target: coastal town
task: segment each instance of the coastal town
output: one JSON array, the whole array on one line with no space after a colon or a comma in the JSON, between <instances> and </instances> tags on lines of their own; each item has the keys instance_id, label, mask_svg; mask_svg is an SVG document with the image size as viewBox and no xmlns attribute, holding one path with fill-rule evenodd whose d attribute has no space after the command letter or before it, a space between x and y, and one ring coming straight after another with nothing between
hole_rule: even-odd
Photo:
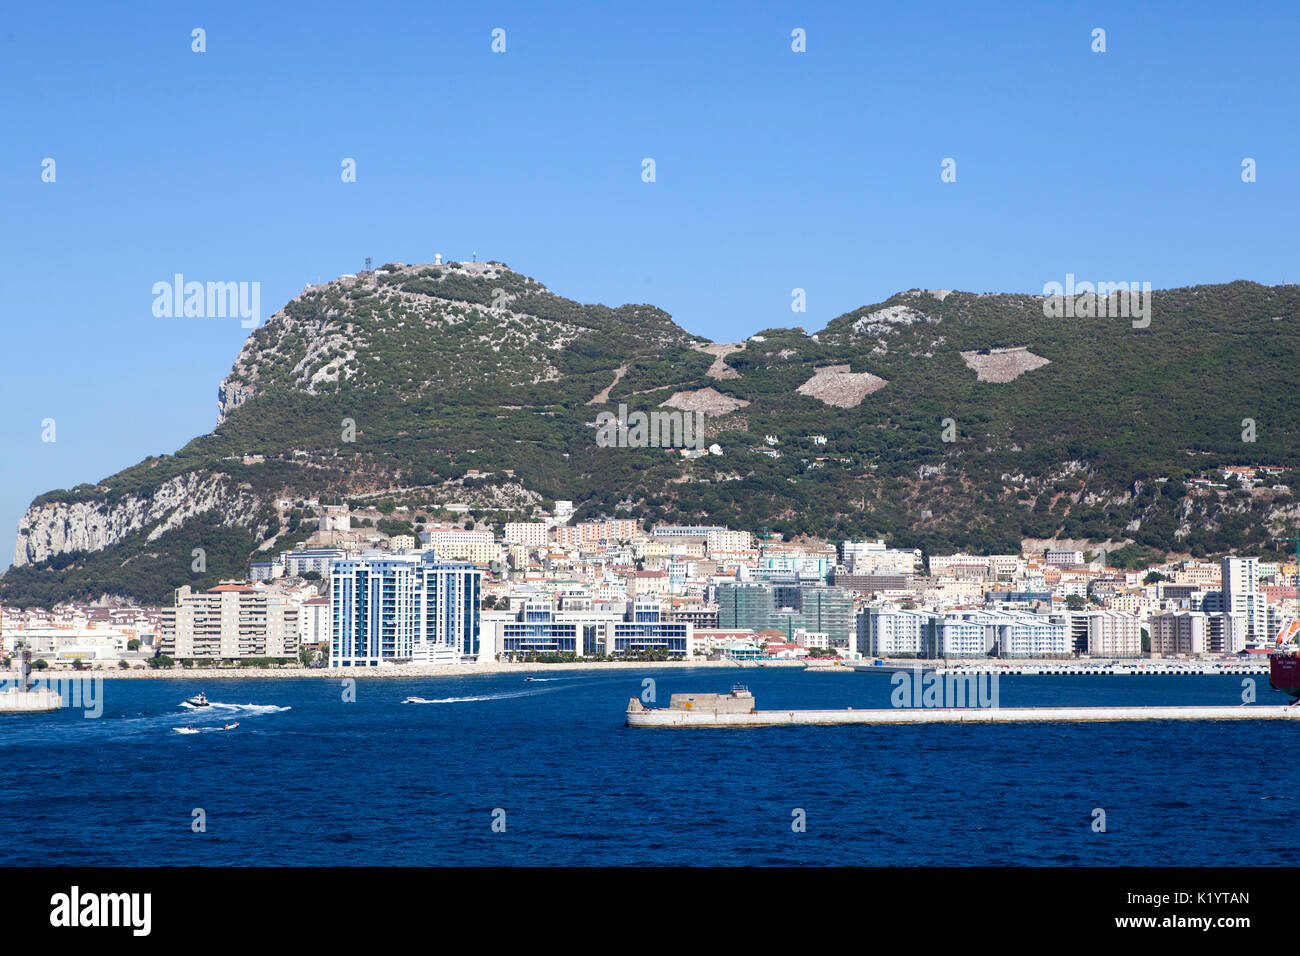
<instances>
[{"instance_id":1,"label":"coastal town","mask_svg":"<svg viewBox=\"0 0 1300 956\"><path fill-rule=\"evenodd\" d=\"M1013 660L1039 662L1149 660L1246 661L1295 635L1297 565L1284 554L1175 560L1137 569L1108 567L1106 552L1047 548L1014 554L930 554L876 540L797 539L712 525L645 524L630 518L576 519L573 501L557 501L522 521L489 521L455 508L423 508L386 499L331 504L309 499L283 502L313 530L295 546L251 562L245 579L177 588L172 604L151 608L109 598L48 608L3 608L3 663L20 651L29 651L37 669L181 671L197 667L349 669L625 661L803 662L814 666L907 659Z\"/></svg>"}]
</instances>

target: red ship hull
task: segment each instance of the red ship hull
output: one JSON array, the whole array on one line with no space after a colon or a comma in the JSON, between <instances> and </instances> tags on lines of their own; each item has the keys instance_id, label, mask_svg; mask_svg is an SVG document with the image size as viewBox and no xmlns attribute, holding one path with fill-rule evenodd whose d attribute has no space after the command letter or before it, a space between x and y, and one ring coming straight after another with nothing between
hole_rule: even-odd
<instances>
[{"instance_id":1,"label":"red ship hull","mask_svg":"<svg viewBox=\"0 0 1300 956\"><path fill-rule=\"evenodd\" d=\"M1294 697L1300 698L1300 656L1294 655L1273 655L1270 659L1270 684L1273 689L1286 693Z\"/></svg>"}]
</instances>

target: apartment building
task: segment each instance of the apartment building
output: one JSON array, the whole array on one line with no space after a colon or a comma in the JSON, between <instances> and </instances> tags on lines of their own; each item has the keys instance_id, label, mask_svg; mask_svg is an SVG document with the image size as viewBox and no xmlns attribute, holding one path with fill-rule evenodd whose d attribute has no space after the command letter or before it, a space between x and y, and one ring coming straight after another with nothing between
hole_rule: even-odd
<instances>
[{"instance_id":1,"label":"apartment building","mask_svg":"<svg viewBox=\"0 0 1300 956\"><path fill-rule=\"evenodd\" d=\"M313 647L328 643L331 638L331 603L327 597L306 599L299 607L299 645Z\"/></svg>"},{"instance_id":2,"label":"apartment building","mask_svg":"<svg viewBox=\"0 0 1300 956\"><path fill-rule=\"evenodd\" d=\"M877 657L898 657L921 656L925 653L927 636L936 617L933 612L879 607L867 607L859 613L857 621L857 649L860 654Z\"/></svg>"},{"instance_id":3,"label":"apartment building","mask_svg":"<svg viewBox=\"0 0 1300 956\"><path fill-rule=\"evenodd\" d=\"M397 663L461 663L479 654L482 570L469 563L439 561L433 553L402 555L374 551L336 563L331 584L331 667L368 667Z\"/></svg>"},{"instance_id":4,"label":"apartment building","mask_svg":"<svg viewBox=\"0 0 1300 956\"><path fill-rule=\"evenodd\" d=\"M1142 656L1142 620L1135 615L1112 610L1102 610L1052 613L1051 619L1064 625L1069 631L1069 646L1073 651L1097 657L1122 658Z\"/></svg>"},{"instance_id":5,"label":"apartment building","mask_svg":"<svg viewBox=\"0 0 1300 956\"><path fill-rule=\"evenodd\" d=\"M347 552L340 548L314 548L285 552L282 559L286 576L300 577L307 572L315 572L323 578L329 578L332 562L346 557Z\"/></svg>"},{"instance_id":6,"label":"apartment building","mask_svg":"<svg viewBox=\"0 0 1300 956\"><path fill-rule=\"evenodd\" d=\"M503 548L495 540L492 530L472 530L451 528L447 529L430 529L418 534L418 538L421 545L434 551L440 561L463 561L481 565L487 565L500 560Z\"/></svg>"},{"instance_id":7,"label":"apartment building","mask_svg":"<svg viewBox=\"0 0 1300 956\"><path fill-rule=\"evenodd\" d=\"M548 526L541 522L509 522L504 525L503 541L508 544L514 544L532 547L545 547L549 542L549 533Z\"/></svg>"},{"instance_id":8,"label":"apartment building","mask_svg":"<svg viewBox=\"0 0 1300 956\"><path fill-rule=\"evenodd\" d=\"M1258 558L1224 557L1221 565L1222 587L1224 609L1227 613L1241 615L1245 622L1245 640L1247 644L1262 643L1267 640L1265 600L1259 589L1259 575Z\"/></svg>"},{"instance_id":9,"label":"apartment building","mask_svg":"<svg viewBox=\"0 0 1300 956\"><path fill-rule=\"evenodd\" d=\"M666 620L657 601L628 600L622 611L590 607L561 609L550 596L533 596L508 611L483 613L483 653L510 659L539 654L555 654L628 656L648 651L666 651L670 656L685 657L691 651L693 626L689 621Z\"/></svg>"},{"instance_id":10,"label":"apartment building","mask_svg":"<svg viewBox=\"0 0 1300 956\"><path fill-rule=\"evenodd\" d=\"M605 541L613 542L634 540L646 536L635 519L600 519L569 526L558 526L554 528L555 544L562 548L576 548L584 544Z\"/></svg>"},{"instance_id":11,"label":"apartment building","mask_svg":"<svg viewBox=\"0 0 1300 956\"><path fill-rule=\"evenodd\" d=\"M176 590L174 606L163 609L160 633L160 653L178 660L193 659L236 660L247 658L296 658L299 651L299 609L288 595L274 591L254 588L241 583L224 583L203 592L195 592L187 585Z\"/></svg>"},{"instance_id":12,"label":"apartment building","mask_svg":"<svg viewBox=\"0 0 1300 956\"><path fill-rule=\"evenodd\" d=\"M845 540L840 549L840 561L853 575L911 574L920 569L923 559L920 549L896 549L886 547L883 540L857 542Z\"/></svg>"},{"instance_id":13,"label":"apartment building","mask_svg":"<svg viewBox=\"0 0 1300 956\"><path fill-rule=\"evenodd\" d=\"M1187 655L1201 655L1206 653L1208 645L1207 638L1209 615L1198 611L1173 611L1150 616L1149 624L1150 648L1152 653L1162 656Z\"/></svg>"}]
</instances>

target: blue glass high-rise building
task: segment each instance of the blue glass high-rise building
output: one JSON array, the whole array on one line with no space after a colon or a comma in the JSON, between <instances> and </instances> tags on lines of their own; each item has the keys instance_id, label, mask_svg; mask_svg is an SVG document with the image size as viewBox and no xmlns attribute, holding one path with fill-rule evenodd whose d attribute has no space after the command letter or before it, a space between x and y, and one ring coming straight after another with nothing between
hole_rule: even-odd
<instances>
[{"instance_id":1,"label":"blue glass high-rise building","mask_svg":"<svg viewBox=\"0 0 1300 956\"><path fill-rule=\"evenodd\" d=\"M330 667L366 667L389 663L455 663L479 653L481 585L483 571L469 563L438 562L433 554L414 555L367 552L359 557L335 561L331 581L331 600L333 612Z\"/></svg>"}]
</instances>

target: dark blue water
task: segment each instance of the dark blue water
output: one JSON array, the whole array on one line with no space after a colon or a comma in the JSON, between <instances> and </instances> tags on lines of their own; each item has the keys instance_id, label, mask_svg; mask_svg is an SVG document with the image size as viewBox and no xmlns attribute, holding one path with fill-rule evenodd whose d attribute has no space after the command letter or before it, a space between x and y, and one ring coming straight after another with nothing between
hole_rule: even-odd
<instances>
[{"instance_id":1,"label":"dark blue water","mask_svg":"<svg viewBox=\"0 0 1300 956\"><path fill-rule=\"evenodd\" d=\"M726 691L740 675L755 693L759 708L889 707L888 674L818 674L772 669L547 672L546 683L525 683L520 675L357 682L355 703L343 702L339 680L327 679L203 681L107 680L103 717L85 720L79 710L0 718L0 863L6 864L687 865L911 864L1288 865L1294 858L1296 724L1289 721L1025 725L792 727L743 729L629 729L622 714L646 676L655 677L660 705L675 691ZM1002 678L1001 706L1088 704L1239 704L1240 678L1119 676ZM186 712L179 702L202 689L213 702L255 706ZM181 736L175 726L215 727L237 719L239 728ZM1260 703L1286 703L1258 677ZM1092 832L1093 808L1105 809L1107 833ZM206 833L191 832L194 808L206 811ZM806 833L792 832L793 809L806 811ZM506 832L492 832L493 810L504 809ZM446 702L402 705L408 694Z\"/></svg>"}]
</instances>

